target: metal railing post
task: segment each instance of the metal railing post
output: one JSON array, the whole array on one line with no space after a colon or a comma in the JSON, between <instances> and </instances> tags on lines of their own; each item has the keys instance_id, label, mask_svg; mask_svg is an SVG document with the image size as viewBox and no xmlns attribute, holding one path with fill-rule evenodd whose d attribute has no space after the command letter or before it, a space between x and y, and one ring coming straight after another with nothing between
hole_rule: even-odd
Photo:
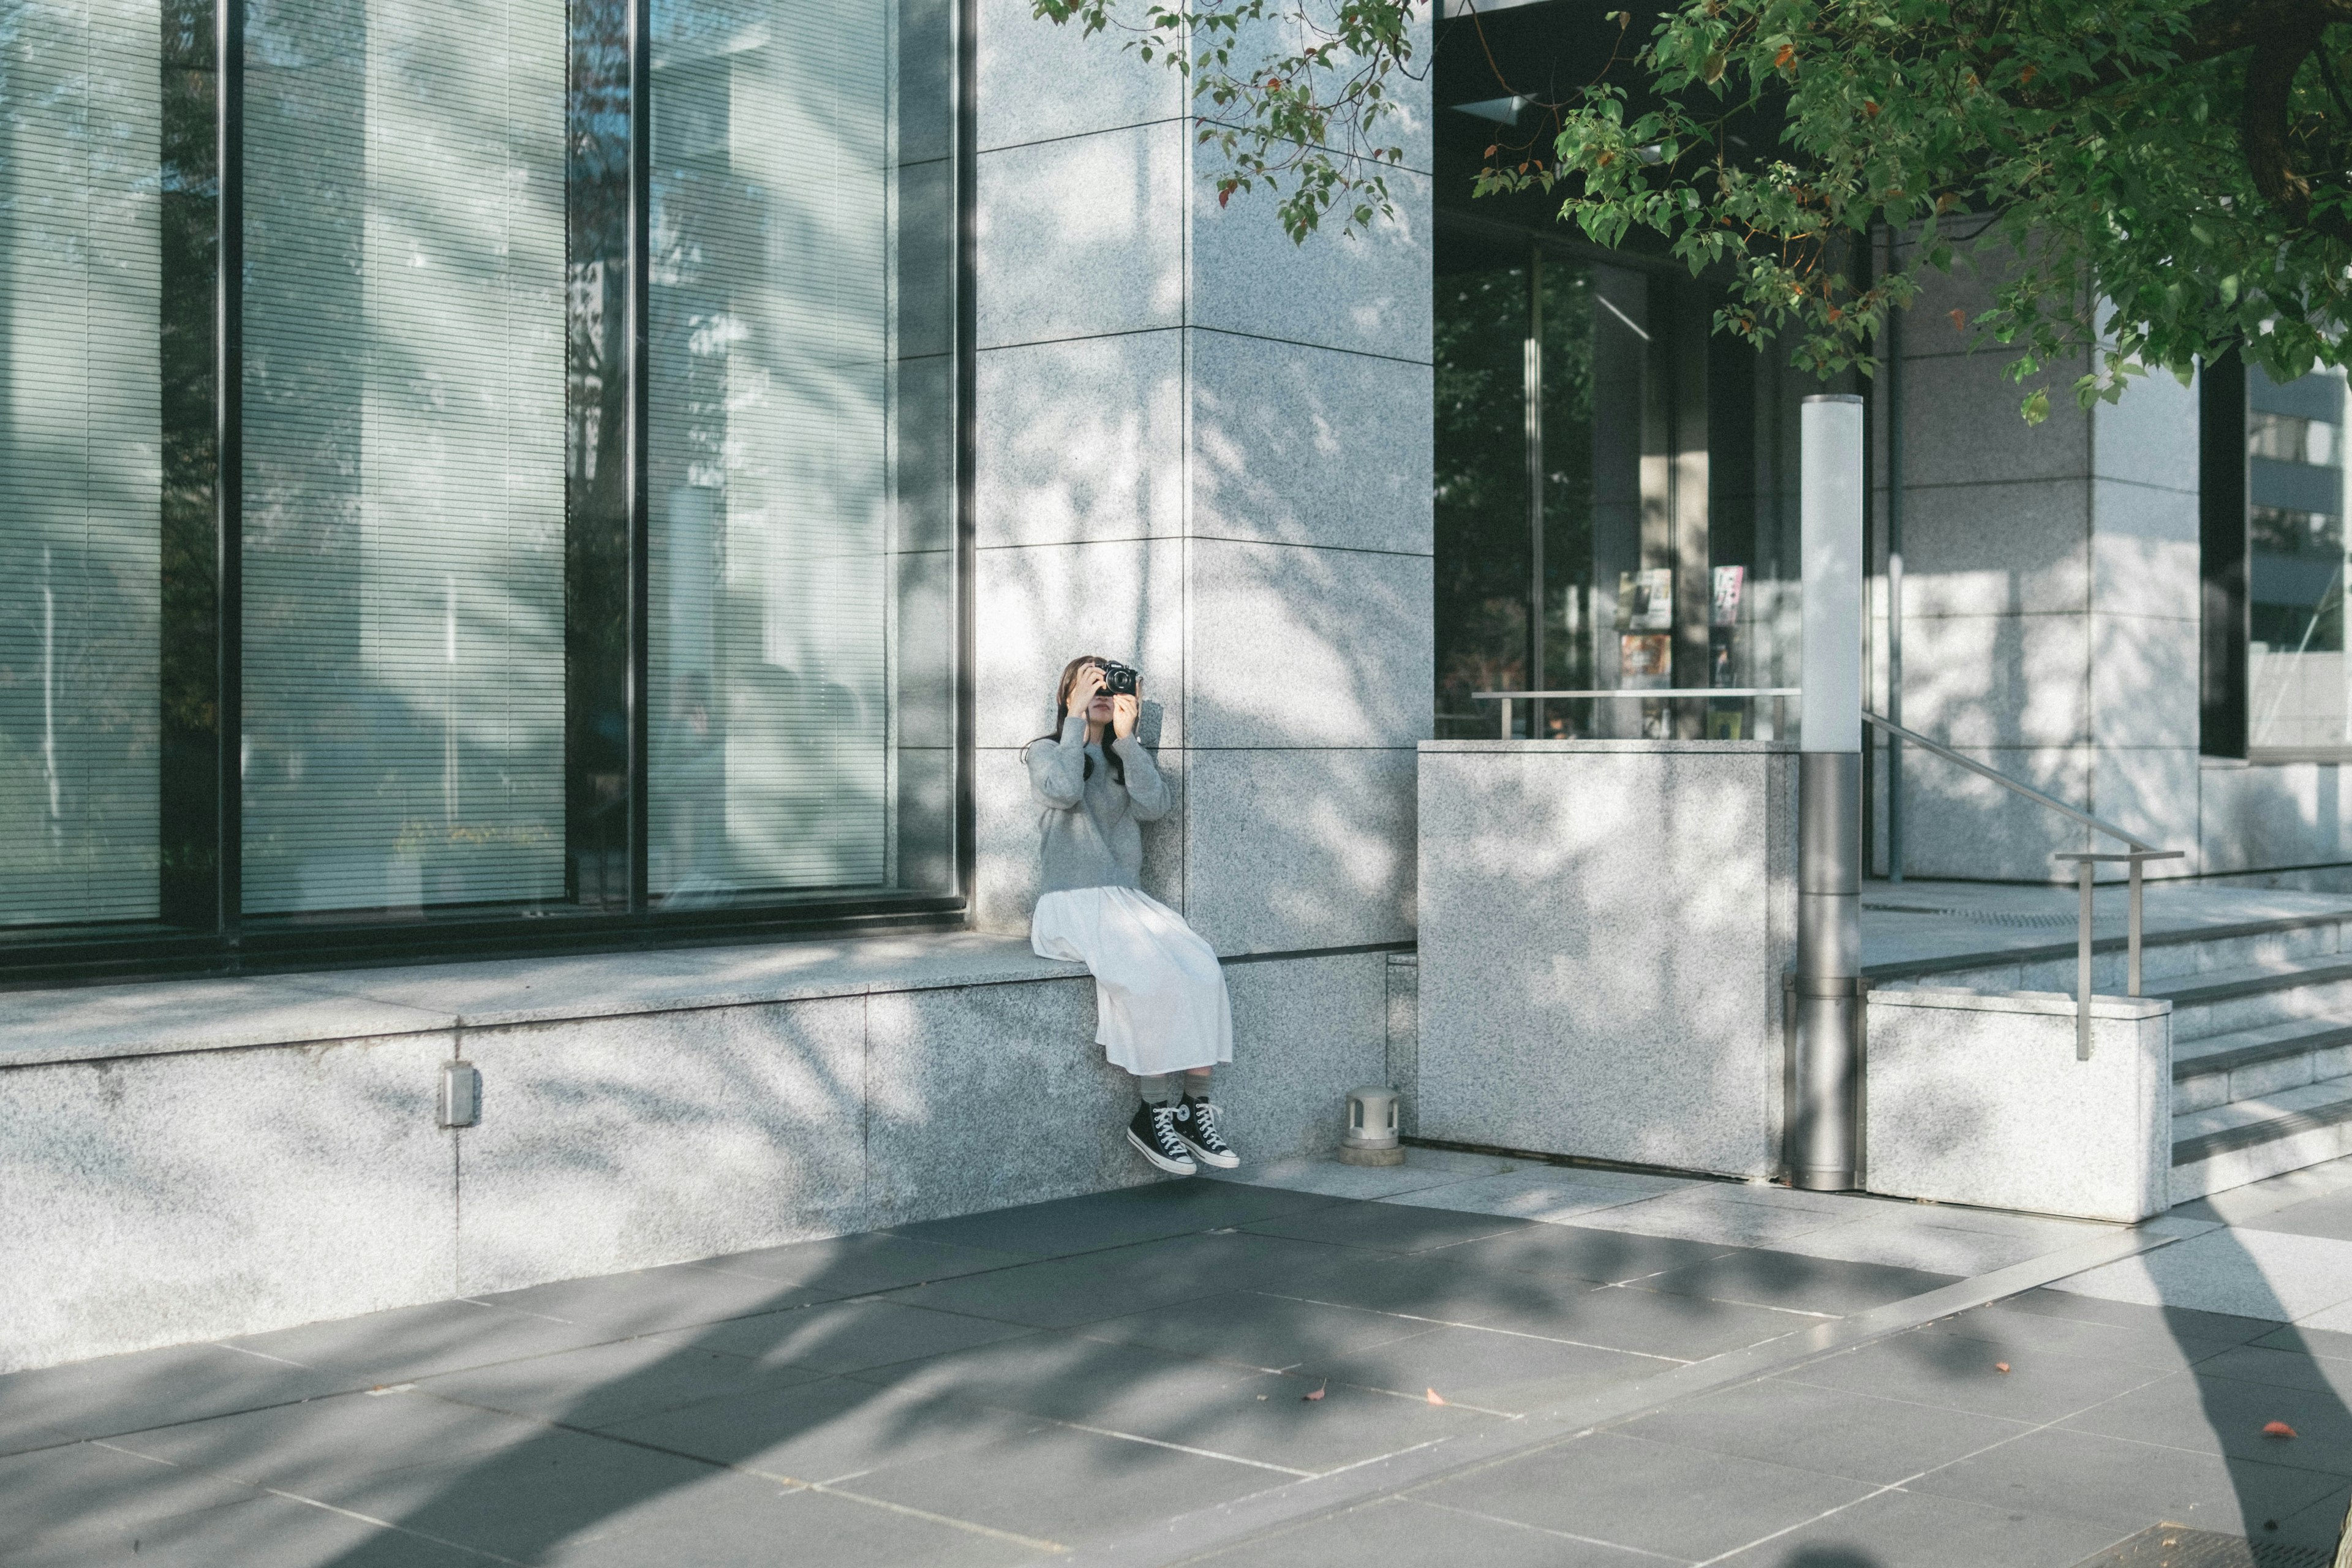
<instances>
[{"instance_id":1,"label":"metal railing post","mask_svg":"<svg viewBox=\"0 0 2352 1568\"><path fill-rule=\"evenodd\" d=\"M2088 1061L2092 1055L2090 1006L2093 989L2093 941L2095 865L2088 858L2078 862L2079 912L2078 924L2077 1061Z\"/></svg>"},{"instance_id":2,"label":"metal railing post","mask_svg":"<svg viewBox=\"0 0 2352 1568\"><path fill-rule=\"evenodd\" d=\"M2142 995L2142 914L2143 861L2136 855L2129 864L2128 881L2127 952L2127 994L2135 998Z\"/></svg>"}]
</instances>

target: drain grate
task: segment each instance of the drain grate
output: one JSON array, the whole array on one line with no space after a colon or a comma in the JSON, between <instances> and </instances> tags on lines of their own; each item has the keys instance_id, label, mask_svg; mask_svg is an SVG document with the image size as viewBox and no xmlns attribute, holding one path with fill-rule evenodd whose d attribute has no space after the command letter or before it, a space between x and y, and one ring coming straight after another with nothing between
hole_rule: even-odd
<instances>
[{"instance_id":1,"label":"drain grate","mask_svg":"<svg viewBox=\"0 0 2352 1568\"><path fill-rule=\"evenodd\" d=\"M2165 1523L2151 1527L2084 1560L2076 1568L2331 1568L2334 1555L2323 1550L2305 1546L2262 1542Z\"/></svg>"},{"instance_id":2,"label":"drain grate","mask_svg":"<svg viewBox=\"0 0 2352 1568\"><path fill-rule=\"evenodd\" d=\"M1989 925L2033 928L2072 928L2077 924L2076 914L2039 914L1920 906L1864 900L1861 907L1874 911L1940 917Z\"/></svg>"}]
</instances>

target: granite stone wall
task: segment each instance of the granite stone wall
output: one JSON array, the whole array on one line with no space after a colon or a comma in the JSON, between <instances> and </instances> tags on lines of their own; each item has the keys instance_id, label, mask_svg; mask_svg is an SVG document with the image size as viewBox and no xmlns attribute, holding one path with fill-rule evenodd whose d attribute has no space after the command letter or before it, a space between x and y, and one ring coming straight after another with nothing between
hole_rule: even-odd
<instances>
[{"instance_id":1,"label":"granite stone wall","mask_svg":"<svg viewBox=\"0 0 2352 1568\"><path fill-rule=\"evenodd\" d=\"M1146 831L1146 885L1229 955L1411 941L1414 928L1414 742L1430 733L1433 703L1431 256L1426 85L1412 84L1397 219L1353 239L1332 232L1293 246L1264 197L1244 195L1222 209L1196 159L1182 81L1100 37L1087 41L1032 17L1024 0L984 0L981 20L980 120L977 917L985 930L1024 930L1035 893L1037 825L1017 751L1048 728L1053 679L1071 655L1092 650L1137 664L1157 711L1160 763L1180 786L1179 810Z\"/></svg>"},{"instance_id":2,"label":"granite stone wall","mask_svg":"<svg viewBox=\"0 0 2352 1568\"><path fill-rule=\"evenodd\" d=\"M746 984L744 974L790 964L797 954L772 948L552 962L470 965L29 994L0 1048L0 1372L626 1269L1160 1180L1125 1144L1135 1081L1101 1059L1091 980L1003 944L961 964L1030 976L962 984L909 984L908 953L941 939L894 939L898 963L847 943L830 984ZM1389 1050L1387 958L1370 952L1232 965L1237 1060L1217 1085L1232 1140L1254 1162L1323 1152L1338 1144L1346 1089L1382 1079ZM485 1088L479 1125L446 1131L435 1120L440 1067L457 1054L479 1067Z\"/></svg>"}]
</instances>

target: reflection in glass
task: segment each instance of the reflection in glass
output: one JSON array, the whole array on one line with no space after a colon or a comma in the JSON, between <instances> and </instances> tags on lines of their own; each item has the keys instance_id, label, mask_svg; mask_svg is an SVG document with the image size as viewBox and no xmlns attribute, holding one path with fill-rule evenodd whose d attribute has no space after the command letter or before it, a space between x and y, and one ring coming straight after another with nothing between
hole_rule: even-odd
<instances>
[{"instance_id":1,"label":"reflection in glass","mask_svg":"<svg viewBox=\"0 0 2352 1568\"><path fill-rule=\"evenodd\" d=\"M162 33L152 0L5 0L0 10L0 485L9 500L0 536L0 923L143 919L157 914L160 507L162 483L161 254Z\"/></svg>"},{"instance_id":2,"label":"reflection in glass","mask_svg":"<svg viewBox=\"0 0 2352 1568\"><path fill-rule=\"evenodd\" d=\"M2347 703L2344 614L2347 567L2342 440L2345 385L2340 373L2318 372L2281 386L2259 373L2248 375L2247 428L2250 567L2249 719L2252 748L2273 755L2339 754L2352 740L2352 703Z\"/></svg>"},{"instance_id":3,"label":"reflection in glass","mask_svg":"<svg viewBox=\"0 0 2352 1568\"><path fill-rule=\"evenodd\" d=\"M257 913L552 900L564 891L565 12L560 0L266 0L247 21L245 403L245 909Z\"/></svg>"},{"instance_id":4,"label":"reflection in glass","mask_svg":"<svg viewBox=\"0 0 2352 1568\"><path fill-rule=\"evenodd\" d=\"M940 208L931 230L907 225L917 246L943 244L945 205L923 200L933 182L901 167L895 125L898 48L895 6L739 0L657 1L654 8L650 334L649 888L673 909L721 900L743 891L877 889L908 885L900 859L901 744L940 746L944 731L904 732L943 670L908 669L898 650L932 641L937 628L900 625L908 593L931 571L922 497L901 495L908 391L922 420L939 419L938 374L900 357L946 347L900 342L900 226L909 213Z\"/></svg>"}]
</instances>

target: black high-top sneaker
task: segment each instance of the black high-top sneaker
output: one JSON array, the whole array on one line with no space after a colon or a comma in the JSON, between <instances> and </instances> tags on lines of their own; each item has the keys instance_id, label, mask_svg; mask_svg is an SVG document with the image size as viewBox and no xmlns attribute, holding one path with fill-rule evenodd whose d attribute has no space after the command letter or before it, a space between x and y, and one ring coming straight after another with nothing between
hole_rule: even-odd
<instances>
[{"instance_id":1,"label":"black high-top sneaker","mask_svg":"<svg viewBox=\"0 0 2352 1568\"><path fill-rule=\"evenodd\" d=\"M1198 1167L1187 1152L1187 1142L1174 1131L1178 1107L1153 1104L1143 1102L1128 1128L1128 1140L1157 1168L1172 1175L1190 1176L1197 1173Z\"/></svg>"},{"instance_id":2,"label":"black high-top sneaker","mask_svg":"<svg viewBox=\"0 0 2352 1568\"><path fill-rule=\"evenodd\" d=\"M1217 1127L1215 1108L1206 1100L1185 1096L1174 1110L1174 1136L1199 1162L1222 1169L1237 1169L1242 1158L1223 1141Z\"/></svg>"}]
</instances>

